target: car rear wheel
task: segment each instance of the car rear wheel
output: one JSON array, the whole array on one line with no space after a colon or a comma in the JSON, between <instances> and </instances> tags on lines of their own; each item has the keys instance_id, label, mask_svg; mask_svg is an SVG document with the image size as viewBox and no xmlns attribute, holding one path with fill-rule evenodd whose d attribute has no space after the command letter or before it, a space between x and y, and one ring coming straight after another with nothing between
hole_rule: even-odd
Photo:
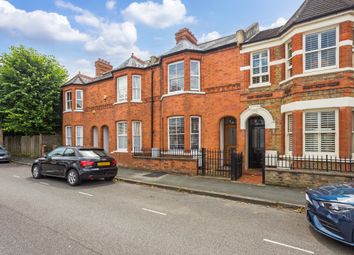
<instances>
[{"instance_id":1,"label":"car rear wheel","mask_svg":"<svg viewBox=\"0 0 354 255\"><path fill-rule=\"evenodd\" d=\"M69 171L67 175L67 180L68 184L72 186L76 186L80 184L80 181L79 176L77 171L73 169L69 170Z\"/></svg>"},{"instance_id":2,"label":"car rear wheel","mask_svg":"<svg viewBox=\"0 0 354 255\"><path fill-rule=\"evenodd\" d=\"M103 179L106 181L114 181L112 180L116 177L107 177Z\"/></svg>"},{"instance_id":3,"label":"car rear wheel","mask_svg":"<svg viewBox=\"0 0 354 255\"><path fill-rule=\"evenodd\" d=\"M41 171L39 165L34 165L32 168L32 177L35 179L39 179L43 177L43 174L42 176Z\"/></svg>"}]
</instances>

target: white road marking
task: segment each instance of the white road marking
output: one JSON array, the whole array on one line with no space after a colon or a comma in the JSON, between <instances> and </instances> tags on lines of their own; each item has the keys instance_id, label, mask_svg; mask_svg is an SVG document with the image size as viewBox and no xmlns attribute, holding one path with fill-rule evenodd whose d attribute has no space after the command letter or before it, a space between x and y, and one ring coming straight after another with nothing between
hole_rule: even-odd
<instances>
[{"instance_id":1,"label":"white road marking","mask_svg":"<svg viewBox=\"0 0 354 255\"><path fill-rule=\"evenodd\" d=\"M289 248L301 251L306 253L313 254L315 253L312 251L307 250L293 246L278 242L267 239L263 239L263 241L275 244Z\"/></svg>"},{"instance_id":2,"label":"white road marking","mask_svg":"<svg viewBox=\"0 0 354 255\"><path fill-rule=\"evenodd\" d=\"M93 197L94 195L88 193L82 192L77 192L80 194L88 196Z\"/></svg>"},{"instance_id":3,"label":"white road marking","mask_svg":"<svg viewBox=\"0 0 354 255\"><path fill-rule=\"evenodd\" d=\"M164 213L153 210L145 208L142 208L142 210L157 214L165 216L168 214Z\"/></svg>"},{"instance_id":4,"label":"white road marking","mask_svg":"<svg viewBox=\"0 0 354 255\"><path fill-rule=\"evenodd\" d=\"M19 178L21 177L17 175L13 175L13 177L18 178Z\"/></svg>"},{"instance_id":5,"label":"white road marking","mask_svg":"<svg viewBox=\"0 0 354 255\"><path fill-rule=\"evenodd\" d=\"M45 182L39 182L40 184L49 186L49 184Z\"/></svg>"}]
</instances>

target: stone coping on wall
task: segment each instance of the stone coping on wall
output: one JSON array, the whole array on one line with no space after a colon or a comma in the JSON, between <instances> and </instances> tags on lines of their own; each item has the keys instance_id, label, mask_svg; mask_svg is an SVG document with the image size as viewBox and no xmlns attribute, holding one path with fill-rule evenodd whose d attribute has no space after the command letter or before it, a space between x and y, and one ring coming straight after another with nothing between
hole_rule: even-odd
<instances>
[{"instance_id":1,"label":"stone coping on wall","mask_svg":"<svg viewBox=\"0 0 354 255\"><path fill-rule=\"evenodd\" d=\"M195 161L199 159L195 158L179 157L159 157L143 156L133 156L133 158L138 159L156 160L172 160L189 161L193 161L191 160Z\"/></svg>"}]
</instances>

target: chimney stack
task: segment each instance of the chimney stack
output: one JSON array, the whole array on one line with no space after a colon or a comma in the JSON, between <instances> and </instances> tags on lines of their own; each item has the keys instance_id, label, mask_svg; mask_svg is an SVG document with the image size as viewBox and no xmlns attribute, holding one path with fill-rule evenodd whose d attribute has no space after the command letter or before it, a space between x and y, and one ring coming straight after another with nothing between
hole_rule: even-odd
<instances>
[{"instance_id":1,"label":"chimney stack","mask_svg":"<svg viewBox=\"0 0 354 255\"><path fill-rule=\"evenodd\" d=\"M103 74L112 70L113 68L113 66L107 61L100 58L99 59L95 61L96 76L99 76Z\"/></svg>"},{"instance_id":2,"label":"chimney stack","mask_svg":"<svg viewBox=\"0 0 354 255\"><path fill-rule=\"evenodd\" d=\"M187 28L182 28L184 29L180 29L175 35L176 43L177 44L182 40L187 40L195 45L197 44L197 40L193 33Z\"/></svg>"}]
</instances>

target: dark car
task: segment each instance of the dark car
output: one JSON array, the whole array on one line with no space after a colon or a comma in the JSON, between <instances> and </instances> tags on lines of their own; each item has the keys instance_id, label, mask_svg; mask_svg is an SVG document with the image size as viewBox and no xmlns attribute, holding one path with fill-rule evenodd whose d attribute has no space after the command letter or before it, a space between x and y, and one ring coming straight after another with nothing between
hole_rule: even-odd
<instances>
[{"instance_id":1,"label":"dark car","mask_svg":"<svg viewBox=\"0 0 354 255\"><path fill-rule=\"evenodd\" d=\"M307 217L312 227L319 232L327 236L352 246L354 246L354 183L347 183L349 184L330 185L321 187L317 189L312 189L306 192L307 208Z\"/></svg>"},{"instance_id":2,"label":"dark car","mask_svg":"<svg viewBox=\"0 0 354 255\"><path fill-rule=\"evenodd\" d=\"M86 180L92 180L104 178L107 182L113 180L118 171L116 160L106 154L103 149L95 148L73 147L58 147L45 156L34 161L32 168L32 175L34 179L38 179L47 176L65 178L70 186L74 186L80 184L81 181Z\"/></svg>"},{"instance_id":3,"label":"dark car","mask_svg":"<svg viewBox=\"0 0 354 255\"><path fill-rule=\"evenodd\" d=\"M11 158L11 155L4 147L0 145L0 162L10 162Z\"/></svg>"}]
</instances>

